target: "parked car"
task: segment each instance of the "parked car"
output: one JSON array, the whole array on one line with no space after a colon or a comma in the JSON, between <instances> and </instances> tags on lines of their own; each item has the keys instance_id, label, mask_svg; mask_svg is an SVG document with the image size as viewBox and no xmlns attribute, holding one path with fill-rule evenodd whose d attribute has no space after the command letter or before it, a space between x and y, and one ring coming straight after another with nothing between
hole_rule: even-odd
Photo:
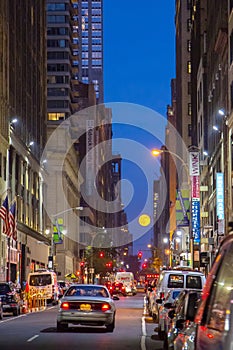
<instances>
[{"instance_id":1,"label":"parked car","mask_svg":"<svg viewBox=\"0 0 233 350\"><path fill-rule=\"evenodd\" d=\"M3 309L1 299L0 297L0 320L4 319L3 318Z\"/></svg>"},{"instance_id":2,"label":"parked car","mask_svg":"<svg viewBox=\"0 0 233 350\"><path fill-rule=\"evenodd\" d=\"M201 296L201 291L193 290L183 290L179 295L174 304L174 309L168 312L168 316L170 317L171 321L167 325L167 330L164 345L164 349L175 350L181 350L183 346L184 341L184 337L186 334L186 332L190 333L190 326L192 326L197 308L197 306Z\"/></svg>"},{"instance_id":3,"label":"parked car","mask_svg":"<svg viewBox=\"0 0 233 350\"><path fill-rule=\"evenodd\" d=\"M13 283L7 282L0 282L0 298L1 300L3 313L13 313L14 316L18 316L20 313L21 302L20 295L14 286Z\"/></svg>"},{"instance_id":4,"label":"parked car","mask_svg":"<svg viewBox=\"0 0 233 350\"><path fill-rule=\"evenodd\" d=\"M200 304L197 311L195 319L196 329L194 345L194 350L217 350L221 349L228 350L232 350L233 338L233 258L233 234L229 234L221 243L216 257L212 265L211 271L208 275L206 283L204 287Z\"/></svg>"},{"instance_id":5,"label":"parked car","mask_svg":"<svg viewBox=\"0 0 233 350\"><path fill-rule=\"evenodd\" d=\"M205 276L202 272L191 270L176 269L172 270L164 270L161 272L159 280L156 287L155 299L161 299L165 298L167 294L170 289L174 289L179 290L188 289L192 290L193 289L202 290L206 280ZM159 318L159 306L156 302L153 313L155 314L154 318L158 320Z\"/></svg>"},{"instance_id":6,"label":"parked car","mask_svg":"<svg viewBox=\"0 0 233 350\"><path fill-rule=\"evenodd\" d=\"M159 309L159 317L160 315L158 322L158 335L161 340L165 339L164 338L166 327L166 326L170 320L169 316L168 315L169 309L169 305L174 303L176 299L179 295L180 294L180 290L173 289L175 290L170 290L167 294L166 298L162 299L159 300L159 299L156 300L157 304L160 304Z\"/></svg>"},{"instance_id":7,"label":"parked car","mask_svg":"<svg viewBox=\"0 0 233 350\"><path fill-rule=\"evenodd\" d=\"M112 297L106 287L102 285L75 284L71 285L59 302L59 307L57 317L57 330L60 331L68 329L69 324L92 326L105 326L108 333L109 332L113 332L115 325L115 319L116 309L114 301L120 299L117 297Z\"/></svg>"}]
</instances>

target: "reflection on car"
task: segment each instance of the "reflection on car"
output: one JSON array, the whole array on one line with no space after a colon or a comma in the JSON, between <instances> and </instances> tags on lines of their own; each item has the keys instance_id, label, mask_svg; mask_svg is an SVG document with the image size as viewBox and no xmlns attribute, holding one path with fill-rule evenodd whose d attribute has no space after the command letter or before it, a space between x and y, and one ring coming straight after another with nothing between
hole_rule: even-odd
<instances>
[{"instance_id":1,"label":"reflection on car","mask_svg":"<svg viewBox=\"0 0 233 350\"><path fill-rule=\"evenodd\" d=\"M108 332L113 332L115 325L115 319L116 309L114 301L120 299L117 297L112 297L106 287L102 285L74 284L69 287L59 302L59 307L57 317L57 331L68 329L69 324L92 326L104 326Z\"/></svg>"},{"instance_id":2,"label":"reflection on car","mask_svg":"<svg viewBox=\"0 0 233 350\"><path fill-rule=\"evenodd\" d=\"M168 316L170 317L170 324L167 328L167 333L165 336L164 349L174 350L172 349L181 350L183 346L183 339L187 329L193 323L198 303L200 299L201 295L201 290L184 290L180 292L178 297L175 301L173 305L173 309L168 312Z\"/></svg>"}]
</instances>

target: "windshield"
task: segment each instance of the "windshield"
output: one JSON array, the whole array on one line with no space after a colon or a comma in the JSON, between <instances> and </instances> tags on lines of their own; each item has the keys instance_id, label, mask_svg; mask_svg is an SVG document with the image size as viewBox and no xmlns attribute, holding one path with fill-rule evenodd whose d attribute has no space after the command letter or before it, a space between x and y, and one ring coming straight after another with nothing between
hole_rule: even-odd
<instances>
[{"instance_id":1,"label":"windshield","mask_svg":"<svg viewBox=\"0 0 233 350\"><path fill-rule=\"evenodd\" d=\"M30 276L29 285L34 286L45 286L51 284L52 284L52 282L51 275L49 274L44 274L42 275L32 275Z\"/></svg>"}]
</instances>

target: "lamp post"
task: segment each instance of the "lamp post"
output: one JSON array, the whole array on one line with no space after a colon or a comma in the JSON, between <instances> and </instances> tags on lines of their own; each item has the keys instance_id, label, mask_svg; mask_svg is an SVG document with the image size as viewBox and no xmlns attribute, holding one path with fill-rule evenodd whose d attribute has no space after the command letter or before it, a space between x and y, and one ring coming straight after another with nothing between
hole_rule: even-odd
<instances>
[{"instance_id":1,"label":"lamp post","mask_svg":"<svg viewBox=\"0 0 233 350\"><path fill-rule=\"evenodd\" d=\"M52 269L54 269L54 262L55 252L54 231L54 226L55 226L58 232L58 236L60 232L60 231L59 227L56 221L57 218L62 215L73 210L83 211L83 207L79 206L77 207L73 207L62 211L55 214L51 214L51 249L49 262L48 267ZM49 233L48 231L47 229L47 233Z\"/></svg>"},{"instance_id":2,"label":"lamp post","mask_svg":"<svg viewBox=\"0 0 233 350\"><path fill-rule=\"evenodd\" d=\"M187 211L184 204L182 194L179 188L180 186L177 185L177 190L184 219L183 218L183 223L180 223L179 226L184 226L189 227L189 231L188 234L190 243L190 247L189 248L191 252L191 266L193 266L194 257L193 256L193 248L192 231L190 223L190 219L188 218ZM189 201L190 203L191 184L189 170L188 163L185 162L178 154L167 149L162 148L164 149L153 149L151 152L152 156L157 157L161 155L163 153L168 153L175 158L177 158L181 163L185 170L187 180L189 195ZM174 231L170 230L169 236L170 246L170 267L172 264L172 251L171 247L173 243L173 237ZM183 181L183 176L182 179Z\"/></svg>"}]
</instances>

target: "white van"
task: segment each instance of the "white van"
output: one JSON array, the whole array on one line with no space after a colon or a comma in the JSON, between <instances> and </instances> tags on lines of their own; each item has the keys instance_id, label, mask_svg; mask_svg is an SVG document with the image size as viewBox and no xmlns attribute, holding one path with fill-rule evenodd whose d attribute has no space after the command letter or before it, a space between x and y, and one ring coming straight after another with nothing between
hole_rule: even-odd
<instances>
[{"instance_id":1,"label":"white van","mask_svg":"<svg viewBox=\"0 0 233 350\"><path fill-rule=\"evenodd\" d=\"M125 287L126 293L129 294L136 295L137 291L135 282L134 275L132 272L125 271L123 272L117 272L115 277L115 281L118 282L123 283Z\"/></svg>"},{"instance_id":2,"label":"white van","mask_svg":"<svg viewBox=\"0 0 233 350\"><path fill-rule=\"evenodd\" d=\"M45 296L47 301L50 302L57 303L59 298L58 288L57 277L56 273L53 271L45 269L40 269L36 271L28 274L28 278L27 280L29 288L29 291L30 295L31 295L39 293L43 294Z\"/></svg>"},{"instance_id":3,"label":"white van","mask_svg":"<svg viewBox=\"0 0 233 350\"><path fill-rule=\"evenodd\" d=\"M198 271L190 270L181 270L176 269L172 270L165 270L161 271L156 287L156 292L155 290L153 304L151 312L154 320L158 320L159 314L159 308L160 304L157 304L156 300L158 299L163 300L167 295L169 290L180 291L184 289L195 290L202 290L204 286L206 280L205 276L202 272Z\"/></svg>"}]
</instances>

